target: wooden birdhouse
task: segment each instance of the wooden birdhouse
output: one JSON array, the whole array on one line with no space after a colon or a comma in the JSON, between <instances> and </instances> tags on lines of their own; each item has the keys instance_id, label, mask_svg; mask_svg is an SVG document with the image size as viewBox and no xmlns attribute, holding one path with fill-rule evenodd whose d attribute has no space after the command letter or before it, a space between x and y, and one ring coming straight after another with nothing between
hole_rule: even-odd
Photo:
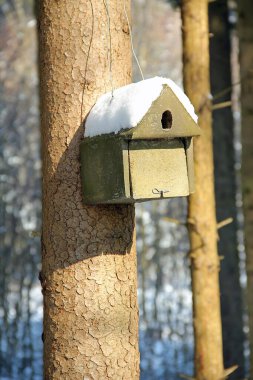
<instances>
[{"instance_id":1,"label":"wooden birdhouse","mask_svg":"<svg viewBox=\"0 0 253 380\"><path fill-rule=\"evenodd\" d=\"M193 148L193 137L200 135L200 129L196 122L197 118L189 100L179 88L170 80L156 77L115 90L113 96L110 92L102 96L92 109L86 121L85 137L81 145L81 174L83 197L85 204L110 204L129 203L188 195L194 191Z\"/></svg>"}]
</instances>

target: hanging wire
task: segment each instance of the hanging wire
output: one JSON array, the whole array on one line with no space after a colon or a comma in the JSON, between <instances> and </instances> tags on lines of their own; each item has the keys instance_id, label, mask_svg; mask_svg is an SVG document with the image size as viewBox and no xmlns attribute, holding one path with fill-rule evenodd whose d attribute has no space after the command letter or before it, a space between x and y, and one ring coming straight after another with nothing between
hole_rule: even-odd
<instances>
[{"instance_id":1,"label":"hanging wire","mask_svg":"<svg viewBox=\"0 0 253 380\"><path fill-rule=\"evenodd\" d=\"M83 118L83 109L84 93L86 85L86 80L88 64L89 57L92 43L94 31L94 10L92 0L89 0L91 8L92 17L91 34L90 40L86 58L85 66L84 79L82 91L81 108L81 120L80 124L82 124Z\"/></svg>"},{"instance_id":2,"label":"hanging wire","mask_svg":"<svg viewBox=\"0 0 253 380\"><path fill-rule=\"evenodd\" d=\"M126 9L126 5L125 0L123 0L124 10L125 15L127 22L129 30L131 44L132 52L138 67L142 78L142 80L144 80L144 76L138 59L134 49L133 42L132 31L131 29L129 20L128 15Z\"/></svg>"},{"instance_id":3,"label":"hanging wire","mask_svg":"<svg viewBox=\"0 0 253 380\"><path fill-rule=\"evenodd\" d=\"M109 45L109 65L110 79L111 87L112 99L114 96L114 88L113 83L112 66L112 48L111 33L110 16L109 7L107 1L108 0L103 0L104 4L106 10L108 23L107 22L108 27Z\"/></svg>"},{"instance_id":4,"label":"hanging wire","mask_svg":"<svg viewBox=\"0 0 253 380\"><path fill-rule=\"evenodd\" d=\"M85 89L87 80L86 79L87 75L88 63L93 39L94 29L94 9L93 5L92 0L89 0L89 1L91 8L92 17L91 34L89 45L86 58L85 67L84 80L82 92L81 107L81 120L80 124L82 124L83 118L83 113L84 93ZM110 77L112 97L113 99L114 95L113 77L112 70L112 48L111 29L111 25L110 14L108 5L107 0L103 0L107 15L108 23L109 48L108 50L109 52L109 63ZM129 30L131 45L132 52L140 72L142 79L143 80L144 80L144 76L138 59L134 49L132 32L128 16L126 9L126 5L125 0L123 0L124 10L125 15L127 22Z\"/></svg>"}]
</instances>

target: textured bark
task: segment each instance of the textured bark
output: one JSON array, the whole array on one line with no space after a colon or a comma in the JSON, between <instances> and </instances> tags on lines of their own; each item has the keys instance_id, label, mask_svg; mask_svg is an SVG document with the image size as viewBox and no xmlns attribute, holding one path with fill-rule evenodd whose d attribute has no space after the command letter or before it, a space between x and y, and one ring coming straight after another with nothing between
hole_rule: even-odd
<instances>
[{"instance_id":1,"label":"textured bark","mask_svg":"<svg viewBox=\"0 0 253 380\"><path fill-rule=\"evenodd\" d=\"M239 11L239 28L240 50L241 86L241 105L242 127L242 181L243 199L245 226L246 263L247 271L247 283L248 301L249 321L250 361L250 379L253 379L253 232L253 175L252 177L253 169L253 25L252 21L253 3L251 0L243 0L238 1Z\"/></svg>"},{"instance_id":2,"label":"textured bark","mask_svg":"<svg viewBox=\"0 0 253 380\"><path fill-rule=\"evenodd\" d=\"M42 142L43 164L43 227L42 250L42 273L41 277L44 296L44 378L62 380L139 379L138 327L138 315L136 299L136 268L134 206L84 206L81 199L79 153L79 144L83 134L83 128L80 124L81 104L86 61L92 30L91 2L86 0L74 1L44 0L40 2L39 19ZM83 114L85 117L99 95L110 90L110 82L108 52L109 43L107 17L103 1L99 2L94 1L93 5L94 9L94 28L93 39L89 57L83 106ZM129 32L122 2L115 0L111 0L110 8L113 83L116 88L131 81L131 61ZM129 13L129 2L126 1Z\"/></svg>"},{"instance_id":3,"label":"textured bark","mask_svg":"<svg viewBox=\"0 0 253 380\"><path fill-rule=\"evenodd\" d=\"M220 240L218 244L219 252L224 258L221 263L220 285L221 289L221 301L224 363L226 367L236 364L239 365L239 369L230 377L236 379L244 377L244 363L243 346L244 342L242 312L242 295L239 277L239 266L237 232L236 183L233 116L231 107L227 107L213 112L213 130L216 204L216 212L218 221L222 221L232 216L233 222L219 231ZM230 28L228 21L228 9L227 0L222 0L209 3L209 9L210 31L213 35L210 41L210 47L211 91L214 96L231 87L231 61ZM226 91L228 92L214 101L217 103L231 101L231 91Z\"/></svg>"},{"instance_id":4,"label":"textured bark","mask_svg":"<svg viewBox=\"0 0 253 380\"><path fill-rule=\"evenodd\" d=\"M182 5L183 37L184 85L187 94L190 98L199 116L199 124L202 129L202 137L195 139L195 193L189 199L188 219L191 248L190 255L191 261L195 346L195 377L199 380L217 380L223 377L224 372L223 367L221 319L220 309L219 276L220 262L217 252L217 231L215 209L213 163L211 117L209 94L210 94L209 65L208 0L183 0Z\"/></svg>"}]
</instances>

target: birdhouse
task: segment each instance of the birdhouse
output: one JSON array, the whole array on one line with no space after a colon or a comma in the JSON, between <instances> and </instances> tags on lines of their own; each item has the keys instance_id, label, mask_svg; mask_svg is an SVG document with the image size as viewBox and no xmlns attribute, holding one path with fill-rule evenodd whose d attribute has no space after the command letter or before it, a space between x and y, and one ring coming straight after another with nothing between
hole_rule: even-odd
<instances>
[{"instance_id":1,"label":"birdhouse","mask_svg":"<svg viewBox=\"0 0 253 380\"><path fill-rule=\"evenodd\" d=\"M81 174L83 197L85 204L114 204L140 202L154 199L187 196L194 191L193 148L193 137L200 134L200 129L197 123L197 117L189 100L179 87L175 83L168 79L156 77L120 88L99 98L87 118L85 126L85 137L81 145Z\"/></svg>"}]
</instances>

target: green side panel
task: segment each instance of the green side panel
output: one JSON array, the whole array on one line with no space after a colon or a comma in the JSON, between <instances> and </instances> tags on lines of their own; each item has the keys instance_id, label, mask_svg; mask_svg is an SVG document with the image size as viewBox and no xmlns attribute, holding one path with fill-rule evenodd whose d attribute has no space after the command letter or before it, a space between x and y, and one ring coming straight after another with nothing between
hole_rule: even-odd
<instances>
[{"instance_id":1,"label":"green side panel","mask_svg":"<svg viewBox=\"0 0 253 380\"><path fill-rule=\"evenodd\" d=\"M84 203L88 204L125 203L131 203L130 195L129 174L128 149L128 143L121 138L117 138L115 136L100 136L91 138L87 138L82 142L80 147L81 157L81 176L83 197Z\"/></svg>"}]
</instances>

